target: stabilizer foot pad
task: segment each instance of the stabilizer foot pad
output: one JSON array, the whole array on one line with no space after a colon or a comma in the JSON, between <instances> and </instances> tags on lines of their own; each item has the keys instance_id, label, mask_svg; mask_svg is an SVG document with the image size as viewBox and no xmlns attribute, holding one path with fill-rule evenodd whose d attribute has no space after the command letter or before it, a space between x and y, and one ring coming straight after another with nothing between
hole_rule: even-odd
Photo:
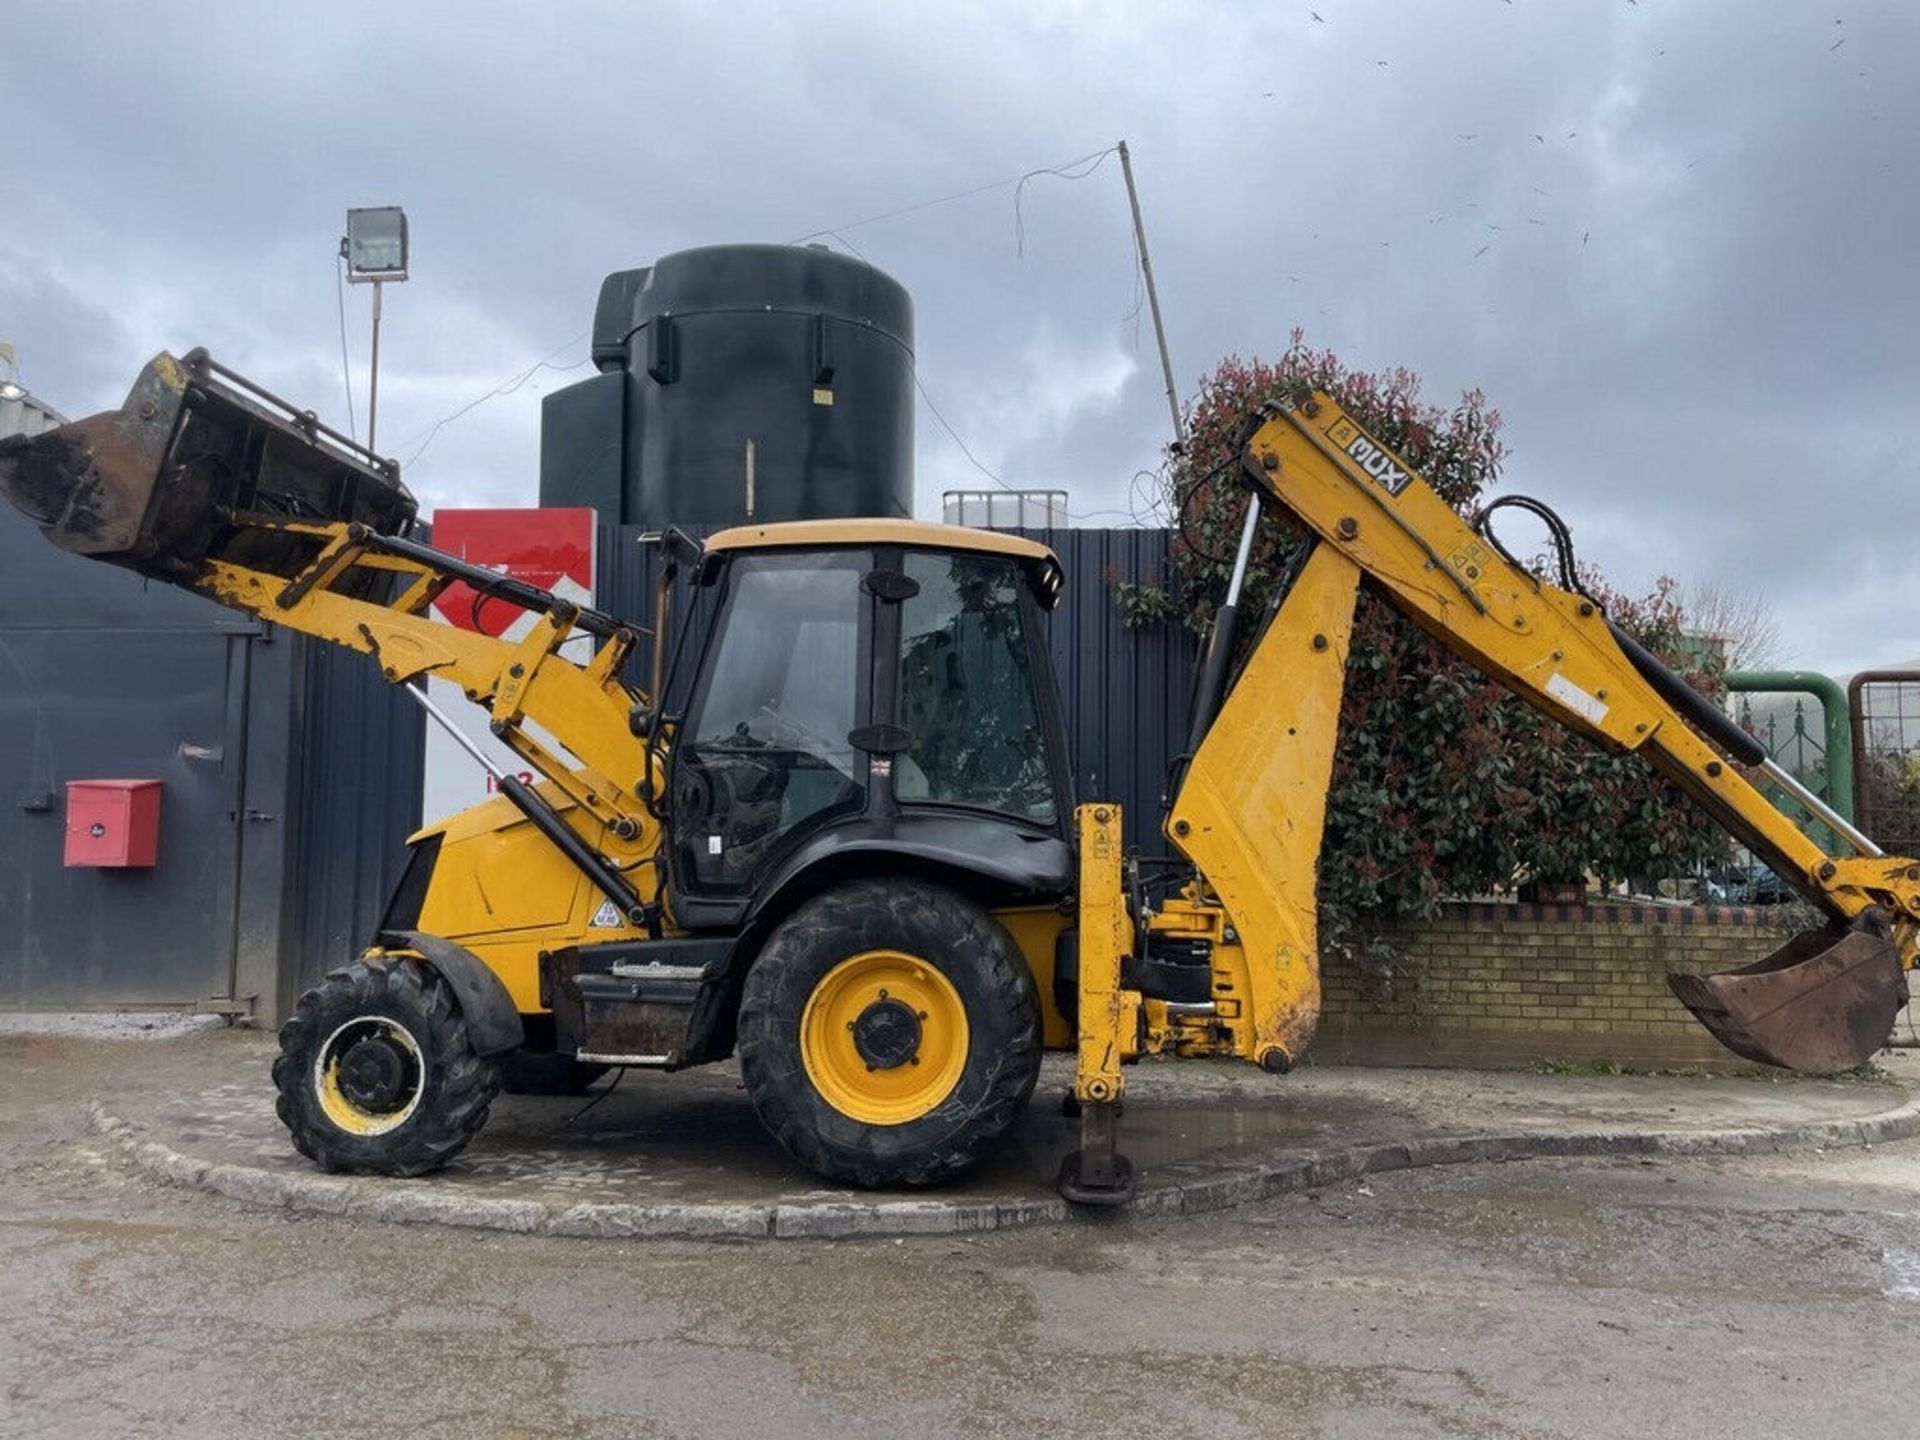
<instances>
[{"instance_id":1,"label":"stabilizer foot pad","mask_svg":"<svg viewBox=\"0 0 1920 1440\"><path fill-rule=\"evenodd\" d=\"M1129 1204L1137 1195L1138 1179L1134 1166L1126 1156L1117 1154L1112 1157L1111 1177L1108 1183L1095 1185L1083 1180L1085 1151L1075 1150L1063 1158L1056 1187L1060 1195L1071 1204L1099 1208L1117 1208Z\"/></svg>"}]
</instances>

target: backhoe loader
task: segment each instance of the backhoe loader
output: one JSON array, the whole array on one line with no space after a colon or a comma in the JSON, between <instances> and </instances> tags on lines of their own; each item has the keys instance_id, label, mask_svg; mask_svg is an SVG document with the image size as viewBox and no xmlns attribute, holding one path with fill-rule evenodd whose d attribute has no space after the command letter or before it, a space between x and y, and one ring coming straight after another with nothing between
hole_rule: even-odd
<instances>
[{"instance_id":1,"label":"backhoe loader","mask_svg":"<svg viewBox=\"0 0 1920 1440\"><path fill-rule=\"evenodd\" d=\"M1734 1052L1807 1071L1855 1066L1886 1040L1920 949L1920 864L1886 855L1623 632L1579 588L1562 526L1538 502L1508 498L1548 519L1563 562L1558 586L1512 559L1484 516L1469 524L1326 394L1266 408L1236 458L1251 499L1163 820L1177 868L1145 878L1114 804L1075 802L1041 619L1063 579L1049 549L1003 534L883 519L749 525L696 541L669 531L647 676L628 676L639 627L437 552L412 536L416 508L395 467L197 351L149 363L123 408L0 446L0 488L58 544L362 653L464 740L423 691L427 676L452 681L538 781L498 771L492 799L422 829L371 945L304 995L282 1029L273 1078L292 1143L324 1168L412 1176L442 1165L479 1132L500 1084L579 1089L611 1066L681 1069L736 1054L751 1103L782 1147L818 1176L868 1187L939 1184L996 1143L1031 1097L1043 1048L1072 1049L1081 1134L1059 1177L1070 1200L1118 1205L1135 1184L1115 1137L1127 1063L1143 1055L1232 1056L1284 1073L1308 1053L1320 1010L1314 887L1353 609L1363 580L1444 645L1573 731L1644 756L1831 919L1745 970L1672 981L1679 998ZM1239 596L1260 513L1277 506L1306 536L1243 664L1233 666ZM523 639L501 640L432 621L428 605L456 580L540 617ZM1852 854L1826 855L1755 787L1764 773L1845 839ZM703 594L715 617L694 654L668 656L669 608ZM593 638L591 659L560 650L579 631Z\"/></svg>"}]
</instances>

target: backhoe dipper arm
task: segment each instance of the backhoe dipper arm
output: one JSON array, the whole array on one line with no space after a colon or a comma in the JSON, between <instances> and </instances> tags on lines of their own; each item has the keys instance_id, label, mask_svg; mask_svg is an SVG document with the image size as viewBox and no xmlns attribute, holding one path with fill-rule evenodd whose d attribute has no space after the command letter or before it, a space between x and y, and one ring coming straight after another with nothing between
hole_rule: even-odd
<instances>
[{"instance_id":1,"label":"backhoe dipper arm","mask_svg":"<svg viewBox=\"0 0 1920 1440\"><path fill-rule=\"evenodd\" d=\"M1548 584L1509 558L1462 520L1405 462L1367 435L1330 397L1318 394L1302 405L1280 407L1251 438L1243 463L1256 485L1370 577L1402 612L1457 655L1570 728L1618 749L1635 750L1705 807L1728 831L1812 900L1840 919L1853 919L1874 905L1907 924L1902 961L1913 966L1913 921L1920 916L1920 868L1913 860L1887 857L1831 810L1821 816L1853 839L1858 855L1832 858L1813 842L1727 758L1793 783L1746 733L1611 623L1589 597Z\"/></svg>"},{"instance_id":2,"label":"backhoe dipper arm","mask_svg":"<svg viewBox=\"0 0 1920 1440\"><path fill-rule=\"evenodd\" d=\"M1639 752L1843 928L1866 932L1844 949L1837 934L1799 941L1743 972L1672 979L1676 994L1725 1044L1749 1057L1811 1070L1858 1064L1884 1041L1920 949L1920 863L1886 855L1801 787L1795 793L1855 846L1851 856L1829 856L1758 790L1739 767L1756 764L1791 789L1797 785L1729 720L1611 623L1590 597L1542 581L1469 526L1399 457L1371 437L1330 397L1319 393L1302 403L1271 408L1245 448L1242 462L1260 502L1289 511L1310 533L1310 552L1191 757L1168 814L1167 838L1199 871L1199 897L1216 896L1229 923L1216 950L1216 1011L1230 1018L1232 1050L1273 1070L1289 1069L1313 1038L1320 1010L1315 881L1355 594L1363 576L1441 644L1566 726L1611 747Z\"/></svg>"}]
</instances>

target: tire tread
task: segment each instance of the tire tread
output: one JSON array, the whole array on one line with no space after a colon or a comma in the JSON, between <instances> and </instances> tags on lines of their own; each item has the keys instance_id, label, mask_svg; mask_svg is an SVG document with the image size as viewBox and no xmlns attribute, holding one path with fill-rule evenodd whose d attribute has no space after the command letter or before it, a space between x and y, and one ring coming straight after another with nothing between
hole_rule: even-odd
<instances>
[{"instance_id":1,"label":"tire tread","mask_svg":"<svg viewBox=\"0 0 1920 1440\"><path fill-rule=\"evenodd\" d=\"M972 1167L987 1146L1011 1128L1028 1102L1038 1076L1041 1047L1038 998L1031 972L1006 931L989 913L947 889L918 882L876 879L852 882L809 900L773 934L746 979L739 1016L739 1048L743 1079L763 1123L786 1150L815 1174L869 1188L936 1185ZM797 1025L817 977L802 959L883 948L913 948L902 936L937 937L948 949L980 957L959 978L971 1028L977 1035L1003 1020L1005 1033L992 1056L970 1056L959 1087L965 1089L977 1062L987 1068L986 1082L960 1115L946 1115L951 1099L930 1114L950 1122L942 1128L917 1120L901 1126L864 1126L832 1111L812 1087L798 1056Z\"/></svg>"},{"instance_id":2,"label":"tire tread","mask_svg":"<svg viewBox=\"0 0 1920 1440\"><path fill-rule=\"evenodd\" d=\"M305 993L279 1031L280 1051L272 1063L277 1112L299 1152L326 1170L414 1177L438 1169L459 1153L485 1124L500 1083L494 1065L474 1052L465 1019L444 979L418 959L403 957L377 965L360 958L329 973L319 984ZM396 1129L380 1136L355 1136L339 1129L323 1114L309 1082L316 1051L333 1028L360 1015L382 1015L406 1023L420 1042L427 1062L426 1090L414 1115Z\"/></svg>"}]
</instances>

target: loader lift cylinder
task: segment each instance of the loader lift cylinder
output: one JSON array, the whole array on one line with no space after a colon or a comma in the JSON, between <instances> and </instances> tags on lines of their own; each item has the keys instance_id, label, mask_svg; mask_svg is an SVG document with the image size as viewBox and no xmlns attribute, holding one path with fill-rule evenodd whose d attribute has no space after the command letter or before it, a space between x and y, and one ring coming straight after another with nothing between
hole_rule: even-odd
<instances>
[{"instance_id":1,"label":"loader lift cylinder","mask_svg":"<svg viewBox=\"0 0 1920 1440\"><path fill-rule=\"evenodd\" d=\"M481 595L502 600L538 614L561 614L571 609L571 624L597 638L610 639L625 626L618 618L593 609L578 607L551 592L478 565L474 565L428 545L399 536L381 534L361 525L350 531L350 539L371 551L416 560L465 583Z\"/></svg>"}]
</instances>

